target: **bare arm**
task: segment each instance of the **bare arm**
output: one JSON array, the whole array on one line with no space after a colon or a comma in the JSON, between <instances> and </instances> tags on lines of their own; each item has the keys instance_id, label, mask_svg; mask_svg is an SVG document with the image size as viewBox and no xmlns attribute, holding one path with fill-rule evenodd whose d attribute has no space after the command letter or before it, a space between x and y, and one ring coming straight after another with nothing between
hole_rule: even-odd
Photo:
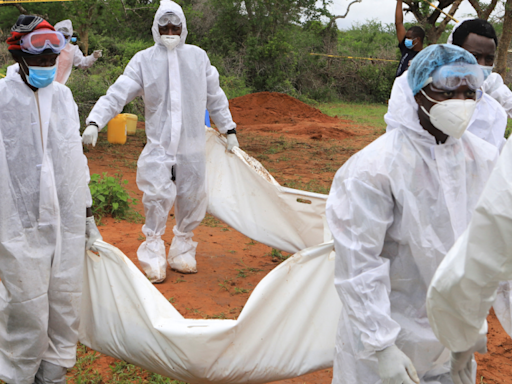
<instances>
[{"instance_id":1,"label":"bare arm","mask_svg":"<svg viewBox=\"0 0 512 384\"><path fill-rule=\"evenodd\" d=\"M406 32L406 30L403 24L403 13L402 0L397 0L397 3L395 17L395 24L396 28L397 38L400 44L405 38Z\"/></svg>"}]
</instances>

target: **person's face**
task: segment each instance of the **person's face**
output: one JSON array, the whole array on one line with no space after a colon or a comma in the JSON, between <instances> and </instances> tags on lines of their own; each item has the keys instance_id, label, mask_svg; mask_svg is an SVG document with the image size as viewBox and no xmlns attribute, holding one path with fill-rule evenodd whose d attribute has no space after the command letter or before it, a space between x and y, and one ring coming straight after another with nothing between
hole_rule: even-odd
<instances>
[{"instance_id":1,"label":"person's face","mask_svg":"<svg viewBox=\"0 0 512 384\"><path fill-rule=\"evenodd\" d=\"M491 38L486 37L478 35L474 33L470 33L463 44L462 47L472 54L473 54L477 61L479 65L486 66L492 66L494 63L496 52L496 46L495 41Z\"/></svg>"},{"instance_id":2,"label":"person's face","mask_svg":"<svg viewBox=\"0 0 512 384\"><path fill-rule=\"evenodd\" d=\"M165 26L159 26L159 32L161 36L164 35L172 35L181 36L182 30L182 25L177 26L170 23Z\"/></svg>"},{"instance_id":3,"label":"person's face","mask_svg":"<svg viewBox=\"0 0 512 384\"><path fill-rule=\"evenodd\" d=\"M466 100L469 99L476 100L476 91L471 89L468 85L463 83L456 89L452 91L447 91L437 90L430 84L426 86L423 90L429 97L436 101L441 102L452 99ZM419 107L418 110L419 121L423 128L433 135L436 139L438 143L444 143L449 136L433 126L428 115L423 110L421 107L424 107L427 112L430 113L431 108L436 104L429 100L420 92L414 97Z\"/></svg>"},{"instance_id":4,"label":"person's face","mask_svg":"<svg viewBox=\"0 0 512 384\"><path fill-rule=\"evenodd\" d=\"M35 55L22 58L16 56L15 61L20 65L21 69L19 73L25 83L31 88L35 90L35 88L28 83L27 77L29 74L29 70L28 66L45 67L51 67L55 65L57 60L58 54L52 54L39 55Z\"/></svg>"},{"instance_id":5,"label":"person's face","mask_svg":"<svg viewBox=\"0 0 512 384\"><path fill-rule=\"evenodd\" d=\"M418 37L414 37L413 32L410 30L409 29L406 33L405 38L407 39L411 39L413 42L413 46L412 50L416 50L421 47L420 41Z\"/></svg>"},{"instance_id":6,"label":"person's face","mask_svg":"<svg viewBox=\"0 0 512 384\"><path fill-rule=\"evenodd\" d=\"M54 66L56 63L56 59L57 61L58 54L48 54L44 55L36 55L28 57L25 57L25 61L28 66L49 67Z\"/></svg>"}]
</instances>

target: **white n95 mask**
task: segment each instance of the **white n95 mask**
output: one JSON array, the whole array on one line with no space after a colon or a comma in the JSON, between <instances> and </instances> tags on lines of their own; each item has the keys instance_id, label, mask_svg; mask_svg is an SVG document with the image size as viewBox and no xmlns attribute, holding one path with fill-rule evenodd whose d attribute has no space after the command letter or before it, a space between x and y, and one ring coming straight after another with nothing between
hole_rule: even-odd
<instances>
[{"instance_id":1,"label":"white n95 mask","mask_svg":"<svg viewBox=\"0 0 512 384\"><path fill-rule=\"evenodd\" d=\"M161 37L160 35L163 44L167 47L169 51L171 51L177 47L180 42L180 36L174 35L162 35Z\"/></svg>"},{"instance_id":2,"label":"white n95 mask","mask_svg":"<svg viewBox=\"0 0 512 384\"><path fill-rule=\"evenodd\" d=\"M477 105L477 101L470 99L463 100L459 99L451 99L440 102L435 100L430 97L421 89L422 93L427 99L435 104L430 110L430 114L422 105L421 107L423 111L428 115L432 124L435 127L447 135L459 139L461 138L468 126L475 110Z\"/></svg>"}]
</instances>

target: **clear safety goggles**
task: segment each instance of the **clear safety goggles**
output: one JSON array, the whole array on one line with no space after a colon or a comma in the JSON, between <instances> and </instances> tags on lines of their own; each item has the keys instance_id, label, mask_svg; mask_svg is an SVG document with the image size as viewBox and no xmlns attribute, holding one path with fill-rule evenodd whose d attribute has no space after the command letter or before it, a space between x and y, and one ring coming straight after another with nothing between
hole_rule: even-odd
<instances>
[{"instance_id":1,"label":"clear safety goggles","mask_svg":"<svg viewBox=\"0 0 512 384\"><path fill-rule=\"evenodd\" d=\"M26 35L21 38L20 41L21 50L28 53L33 54L38 54L42 53L45 49L49 49L58 54L66 46L67 40L61 32L47 29L43 29L41 30L37 30Z\"/></svg>"},{"instance_id":2,"label":"clear safety goggles","mask_svg":"<svg viewBox=\"0 0 512 384\"><path fill-rule=\"evenodd\" d=\"M159 18L158 24L163 27L169 25L167 24L171 24L177 26L178 26L182 24L181 20L177 14L171 12L167 13L166 13Z\"/></svg>"},{"instance_id":3,"label":"clear safety goggles","mask_svg":"<svg viewBox=\"0 0 512 384\"><path fill-rule=\"evenodd\" d=\"M437 68L432 74L432 76L427 79L424 86L431 84L431 88L435 91L442 92L455 90L462 85L466 85L471 89L476 91L484 84L484 74L480 66L476 64L457 63L453 63Z\"/></svg>"}]
</instances>

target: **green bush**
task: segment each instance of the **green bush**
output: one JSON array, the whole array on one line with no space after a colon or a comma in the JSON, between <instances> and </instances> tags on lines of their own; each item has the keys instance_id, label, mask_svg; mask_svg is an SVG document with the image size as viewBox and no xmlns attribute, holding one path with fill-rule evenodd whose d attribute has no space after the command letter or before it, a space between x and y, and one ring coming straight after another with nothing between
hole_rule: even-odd
<instances>
[{"instance_id":1,"label":"green bush","mask_svg":"<svg viewBox=\"0 0 512 384\"><path fill-rule=\"evenodd\" d=\"M127 180L121 181L121 175L107 176L107 173L103 173L103 178L98 174L91 175L91 179L89 186L93 201L93 213L98 220L105 216L110 215L115 218L124 219L129 218L132 210L131 206L136 204L137 200L131 198L123 185L128 184Z\"/></svg>"}]
</instances>

